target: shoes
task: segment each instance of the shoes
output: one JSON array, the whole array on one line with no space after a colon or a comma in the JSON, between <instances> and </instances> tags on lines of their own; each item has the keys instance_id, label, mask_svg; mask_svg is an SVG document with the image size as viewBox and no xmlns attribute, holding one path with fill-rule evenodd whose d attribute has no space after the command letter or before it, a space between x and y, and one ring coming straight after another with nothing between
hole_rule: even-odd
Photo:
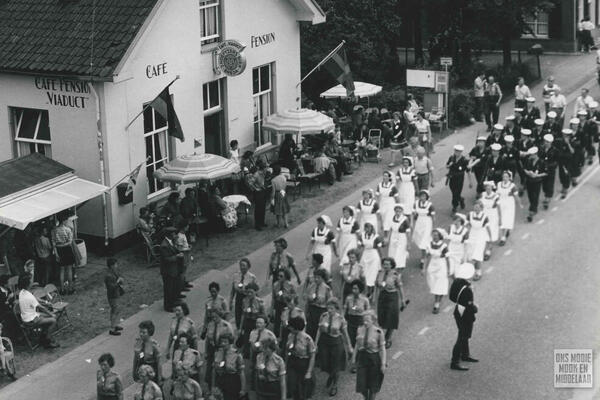
<instances>
[{"instance_id":1,"label":"shoes","mask_svg":"<svg viewBox=\"0 0 600 400\"><path fill-rule=\"evenodd\" d=\"M121 332L115 329L111 330L109 330L109 335L116 336L120 336L121 334Z\"/></svg>"},{"instance_id":2,"label":"shoes","mask_svg":"<svg viewBox=\"0 0 600 400\"><path fill-rule=\"evenodd\" d=\"M479 362L479 360L471 357L466 357L462 358L463 363L464 362L468 362L475 363Z\"/></svg>"},{"instance_id":3,"label":"shoes","mask_svg":"<svg viewBox=\"0 0 600 400\"><path fill-rule=\"evenodd\" d=\"M490 252L489 250L485 252L484 257L484 261L488 261L491 257L491 250Z\"/></svg>"},{"instance_id":4,"label":"shoes","mask_svg":"<svg viewBox=\"0 0 600 400\"><path fill-rule=\"evenodd\" d=\"M465 203L464 198L461 197L460 202L460 206L462 210L464 210L466 206L465 207Z\"/></svg>"},{"instance_id":5,"label":"shoes","mask_svg":"<svg viewBox=\"0 0 600 400\"><path fill-rule=\"evenodd\" d=\"M533 217L532 215L528 215L527 217L527 221L530 222L532 222L533 218Z\"/></svg>"},{"instance_id":6,"label":"shoes","mask_svg":"<svg viewBox=\"0 0 600 400\"><path fill-rule=\"evenodd\" d=\"M385 348L387 349L391 348L392 344L392 341L390 340L386 340L385 344Z\"/></svg>"},{"instance_id":7,"label":"shoes","mask_svg":"<svg viewBox=\"0 0 600 400\"><path fill-rule=\"evenodd\" d=\"M189 289L193 288L193 284L192 284L188 282L186 282L185 285L186 288L191 288Z\"/></svg>"},{"instance_id":8,"label":"shoes","mask_svg":"<svg viewBox=\"0 0 600 400\"><path fill-rule=\"evenodd\" d=\"M185 299L186 297L186 295L181 294L177 297L180 299Z\"/></svg>"},{"instance_id":9,"label":"shoes","mask_svg":"<svg viewBox=\"0 0 600 400\"><path fill-rule=\"evenodd\" d=\"M356 374L356 370L357 370L355 366L353 366L352 368L351 366L350 372L354 374L355 372Z\"/></svg>"},{"instance_id":10,"label":"shoes","mask_svg":"<svg viewBox=\"0 0 600 400\"><path fill-rule=\"evenodd\" d=\"M499 246L504 246L506 242L506 239L501 239L499 242Z\"/></svg>"},{"instance_id":11,"label":"shoes","mask_svg":"<svg viewBox=\"0 0 600 400\"><path fill-rule=\"evenodd\" d=\"M473 278L474 281L479 281L482 277L482 275L480 271L476 271L476 272Z\"/></svg>"},{"instance_id":12,"label":"shoes","mask_svg":"<svg viewBox=\"0 0 600 400\"><path fill-rule=\"evenodd\" d=\"M546 211L549 207L549 203L548 201L544 201L543 204L544 211L545 209Z\"/></svg>"},{"instance_id":13,"label":"shoes","mask_svg":"<svg viewBox=\"0 0 600 400\"><path fill-rule=\"evenodd\" d=\"M432 313L435 314L439 314L439 306L434 306Z\"/></svg>"},{"instance_id":14,"label":"shoes","mask_svg":"<svg viewBox=\"0 0 600 400\"><path fill-rule=\"evenodd\" d=\"M450 368L453 370L464 371L468 371L469 369L468 367L464 367L459 364L455 363L453 363Z\"/></svg>"},{"instance_id":15,"label":"shoes","mask_svg":"<svg viewBox=\"0 0 600 400\"><path fill-rule=\"evenodd\" d=\"M335 385L333 386L332 386L329 392L329 396L332 397L336 395L337 393L337 386Z\"/></svg>"},{"instance_id":16,"label":"shoes","mask_svg":"<svg viewBox=\"0 0 600 400\"><path fill-rule=\"evenodd\" d=\"M124 328L121 326L117 325L117 326L113 328L118 331L122 331Z\"/></svg>"}]
</instances>

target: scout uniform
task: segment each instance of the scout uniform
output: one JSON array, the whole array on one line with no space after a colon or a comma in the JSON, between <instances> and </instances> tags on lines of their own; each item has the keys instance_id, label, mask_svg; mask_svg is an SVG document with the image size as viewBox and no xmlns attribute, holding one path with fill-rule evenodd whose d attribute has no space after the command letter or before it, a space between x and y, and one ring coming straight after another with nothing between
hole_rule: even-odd
<instances>
[{"instance_id":1,"label":"scout uniform","mask_svg":"<svg viewBox=\"0 0 600 400\"><path fill-rule=\"evenodd\" d=\"M285 280L284 282L276 281L273 286L273 293L272 297L274 313L274 321L273 319L274 332L278 338L280 333L281 321L281 314L283 310L292 300L296 298L296 291L294 286L290 281Z\"/></svg>"},{"instance_id":2,"label":"scout uniform","mask_svg":"<svg viewBox=\"0 0 600 400\"><path fill-rule=\"evenodd\" d=\"M264 352L257 356L256 365L256 374L257 378L256 391L259 400L281 400L281 387L280 378L286 375L286 368L284 360L278 355L274 353L267 357Z\"/></svg>"},{"instance_id":3,"label":"scout uniform","mask_svg":"<svg viewBox=\"0 0 600 400\"><path fill-rule=\"evenodd\" d=\"M213 366L215 373L215 386L220 389L223 394L225 400L238 400L242 389L241 374L244 370L245 367L243 357L232 347L230 346L226 348L220 349L215 355Z\"/></svg>"},{"instance_id":4,"label":"scout uniform","mask_svg":"<svg viewBox=\"0 0 600 400\"><path fill-rule=\"evenodd\" d=\"M310 397L310 389L306 382L305 376L309 367L311 357L316 351L316 347L312 338L305 331L301 331L294 333L289 333L286 341L287 347L283 349L287 363L287 376L288 392L293 400L304 400Z\"/></svg>"},{"instance_id":5,"label":"scout uniform","mask_svg":"<svg viewBox=\"0 0 600 400\"><path fill-rule=\"evenodd\" d=\"M454 155L450 156L446 164L448 169L447 180L450 189L452 193L452 205L453 211L454 213L459 205L464 209L465 205L462 195L462 191L464 184L464 180L465 172L467 172L468 166L468 161L462 154L458 156ZM453 150L463 152L465 147L461 145L455 145Z\"/></svg>"},{"instance_id":6,"label":"scout uniform","mask_svg":"<svg viewBox=\"0 0 600 400\"><path fill-rule=\"evenodd\" d=\"M362 265L358 263L353 264L349 263L344 264L341 268L341 272L343 283L343 289L342 298L345 298L352 293L352 282L357 280L362 281L365 285L365 280L364 269Z\"/></svg>"},{"instance_id":7,"label":"scout uniform","mask_svg":"<svg viewBox=\"0 0 600 400\"><path fill-rule=\"evenodd\" d=\"M369 300L365 295L361 294L357 296L351 294L346 297L344 304L345 316L348 326L348 332L352 346L355 346L356 340L357 330L363 323L363 316L370 308L370 304Z\"/></svg>"},{"instance_id":8,"label":"scout uniform","mask_svg":"<svg viewBox=\"0 0 600 400\"><path fill-rule=\"evenodd\" d=\"M97 373L97 400L116 400L122 397L123 385L119 374L118 374L113 371L109 371L109 373L105 376L102 371L98 370Z\"/></svg>"},{"instance_id":9,"label":"scout uniform","mask_svg":"<svg viewBox=\"0 0 600 400\"><path fill-rule=\"evenodd\" d=\"M542 181L542 189L544 193L544 198L543 205L544 209L548 209L549 203L554 195L554 185L559 158L559 152L553 145L554 137L549 134L544 136L544 141L550 145L547 149L545 146L539 149L539 156L545 165L547 174Z\"/></svg>"},{"instance_id":10,"label":"scout uniform","mask_svg":"<svg viewBox=\"0 0 600 400\"><path fill-rule=\"evenodd\" d=\"M277 253L279 252L273 252L271 255L269 265L269 269L273 285L276 282L279 271L286 270L290 275L290 277L296 275L295 271L294 260L292 256L289 252Z\"/></svg>"},{"instance_id":11,"label":"scout uniform","mask_svg":"<svg viewBox=\"0 0 600 400\"><path fill-rule=\"evenodd\" d=\"M139 381L138 368L142 365L148 365L152 367L155 373L154 381L158 381L160 375L158 367L159 366L160 354L159 346L156 340L150 338L150 340L143 342L141 338L137 338L134 345L133 376L135 381Z\"/></svg>"},{"instance_id":12,"label":"scout uniform","mask_svg":"<svg viewBox=\"0 0 600 400\"><path fill-rule=\"evenodd\" d=\"M231 295L232 301L235 296L235 301L234 310L236 326L239 328L241 328L240 324L242 315L242 302L245 297L246 285L252 282L257 283L255 275L248 271L245 275L238 271L239 272L234 273L232 285Z\"/></svg>"},{"instance_id":13,"label":"scout uniform","mask_svg":"<svg viewBox=\"0 0 600 400\"><path fill-rule=\"evenodd\" d=\"M399 315L399 290L402 285L401 274L399 270L395 269L384 269L378 272L376 283L379 293L378 297L377 308L378 322L381 328L387 330L392 329L398 329Z\"/></svg>"},{"instance_id":14,"label":"scout uniform","mask_svg":"<svg viewBox=\"0 0 600 400\"><path fill-rule=\"evenodd\" d=\"M168 342L167 351L171 351L171 345L173 345L173 351L179 348L178 338L183 334L187 334L191 342L189 343L190 347L196 348L197 343L197 336L195 324L193 320L186 316L184 316L181 318L174 317L171 323L170 328L169 340Z\"/></svg>"},{"instance_id":15,"label":"scout uniform","mask_svg":"<svg viewBox=\"0 0 600 400\"><path fill-rule=\"evenodd\" d=\"M308 288L305 294L307 309L307 321L306 332L314 339L316 336L319 321L322 314L326 312L326 305L328 300L333 297L331 288L325 282L317 283L315 280Z\"/></svg>"},{"instance_id":16,"label":"scout uniform","mask_svg":"<svg viewBox=\"0 0 600 400\"><path fill-rule=\"evenodd\" d=\"M203 363L200 353L196 349L189 348L184 351L178 349L174 352L172 362L173 360L173 371L176 371L176 366L179 364L184 365L183 366L192 378L199 381L198 376L199 370Z\"/></svg>"},{"instance_id":17,"label":"scout uniform","mask_svg":"<svg viewBox=\"0 0 600 400\"><path fill-rule=\"evenodd\" d=\"M381 370L382 364L382 360L380 354L383 350L385 346L384 332L378 327L373 325L367 326L363 325L358 329L356 344L356 348L357 358L356 356L357 372L356 391L366 397L371 393L379 393L384 377Z\"/></svg>"},{"instance_id":18,"label":"scout uniform","mask_svg":"<svg viewBox=\"0 0 600 400\"><path fill-rule=\"evenodd\" d=\"M288 335L290 333L288 323L293 318L300 317L306 324L306 316L304 310L296 306L290 309L287 305L282 312L281 319L281 330L280 335L281 347L285 349Z\"/></svg>"},{"instance_id":19,"label":"scout uniform","mask_svg":"<svg viewBox=\"0 0 600 400\"><path fill-rule=\"evenodd\" d=\"M212 383L212 367L213 365L215 352L220 348L220 338L224 335L229 335L234 338L234 330L230 323L222 319L218 321L211 320L204 328L201 336L205 341L206 372L205 379L210 386Z\"/></svg>"},{"instance_id":20,"label":"scout uniform","mask_svg":"<svg viewBox=\"0 0 600 400\"><path fill-rule=\"evenodd\" d=\"M326 312L321 315L318 328L320 330L317 355L318 359L318 364L321 370L328 373L331 377L335 377L339 371L345 370L346 357L342 335L347 329L347 322L339 312Z\"/></svg>"},{"instance_id":21,"label":"scout uniform","mask_svg":"<svg viewBox=\"0 0 600 400\"><path fill-rule=\"evenodd\" d=\"M227 303L224 297L218 294L215 298L209 296L205 304L204 325L207 325L211 318L213 311L220 311L221 315L225 315L229 312L229 308Z\"/></svg>"}]
</instances>

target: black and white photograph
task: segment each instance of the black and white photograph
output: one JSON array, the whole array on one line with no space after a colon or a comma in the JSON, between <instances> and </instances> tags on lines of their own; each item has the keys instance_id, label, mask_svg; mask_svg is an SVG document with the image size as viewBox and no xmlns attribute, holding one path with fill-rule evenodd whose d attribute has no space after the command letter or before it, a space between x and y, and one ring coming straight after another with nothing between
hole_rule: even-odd
<instances>
[{"instance_id":1,"label":"black and white photograph","mask_svg":"<svg viewBox=\"0 0 600 400\"><path fill-rule=\"evenodd\" d=\"M600 389L600 0L0 0L0 400L407 400L598 400Z\"/></svg>"}]
</instances>

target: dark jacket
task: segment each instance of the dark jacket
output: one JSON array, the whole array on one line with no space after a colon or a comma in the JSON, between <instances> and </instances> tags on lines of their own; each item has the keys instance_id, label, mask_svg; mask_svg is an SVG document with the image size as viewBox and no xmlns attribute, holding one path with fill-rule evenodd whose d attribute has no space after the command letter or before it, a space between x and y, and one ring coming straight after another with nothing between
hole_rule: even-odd
<instances>
[{"instance_id":1,"label":"dark jacket","mask_svg":"<svg viewBox=\"0 0 600 400\"><path fill-rule=\"evenodd\" d=\"M162 242L160 246L160 250L161 262L160 269L161 275L164 275L174 277L178 277L178 267L177 254L180 252L165 238Z\"/></svg>"},{"instance_id":2,"label":"dark jacket","mask_svg":"<svg viewBox=\"0 0 600 400\"><path fill-rule=\"evenodd\" d=\"M450 295L451 299L456 299L456 304L454 311L454 318L460 331L470 337L472 332L474 320L476 320L475 315L478 311L477 307L474 303L474 299L473 292L468 281L457 277L453 282L450 289ZM458 305L465 307L462 316L458 309Z\"/></svg>"},{"instance_id":3,"label":"dark jacket","mask_svg":"<svg viewBox=\"0 0 600 400\"><path fill-rule=\"evenodd\" d=\"M112 299L119 298L120 296L119 286L117 282L118 278L117 274L111 270L108 270L105 275L104 282L106 287L107 293L107 298Z\"/></svg>"}]
</instances>

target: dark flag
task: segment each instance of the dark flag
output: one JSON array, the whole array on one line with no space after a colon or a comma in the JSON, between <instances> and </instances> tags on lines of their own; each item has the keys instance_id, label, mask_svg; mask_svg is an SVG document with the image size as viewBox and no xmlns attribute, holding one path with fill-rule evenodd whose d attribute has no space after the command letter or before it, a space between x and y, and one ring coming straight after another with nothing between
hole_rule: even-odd
<instances>
[{"instance_id":1,"label":"dark flag","mask_svg":"<svg viewBox=\"0 0 600 400\"><path fill-rule=\"evenodd\" d=\"M341 46L337 50L332 53L324 60L321 63L336 80L346 88L348 98L349 97L353 97L355 88L350 67L346 55L345 49Z\"/></svg>"},{"instance_id":2,"label":"dark flag","mask_svg":"<svg viewBox=\"0 0 600 400\"><path fill-rule=\"evenodd\" d=\"M149 105L168 122L168 134L173 137L177 138L183 142L184 140L184 135L179 121L172 103L169 91L169 87L166 87Z\"/></svg>"}]
</instances>

